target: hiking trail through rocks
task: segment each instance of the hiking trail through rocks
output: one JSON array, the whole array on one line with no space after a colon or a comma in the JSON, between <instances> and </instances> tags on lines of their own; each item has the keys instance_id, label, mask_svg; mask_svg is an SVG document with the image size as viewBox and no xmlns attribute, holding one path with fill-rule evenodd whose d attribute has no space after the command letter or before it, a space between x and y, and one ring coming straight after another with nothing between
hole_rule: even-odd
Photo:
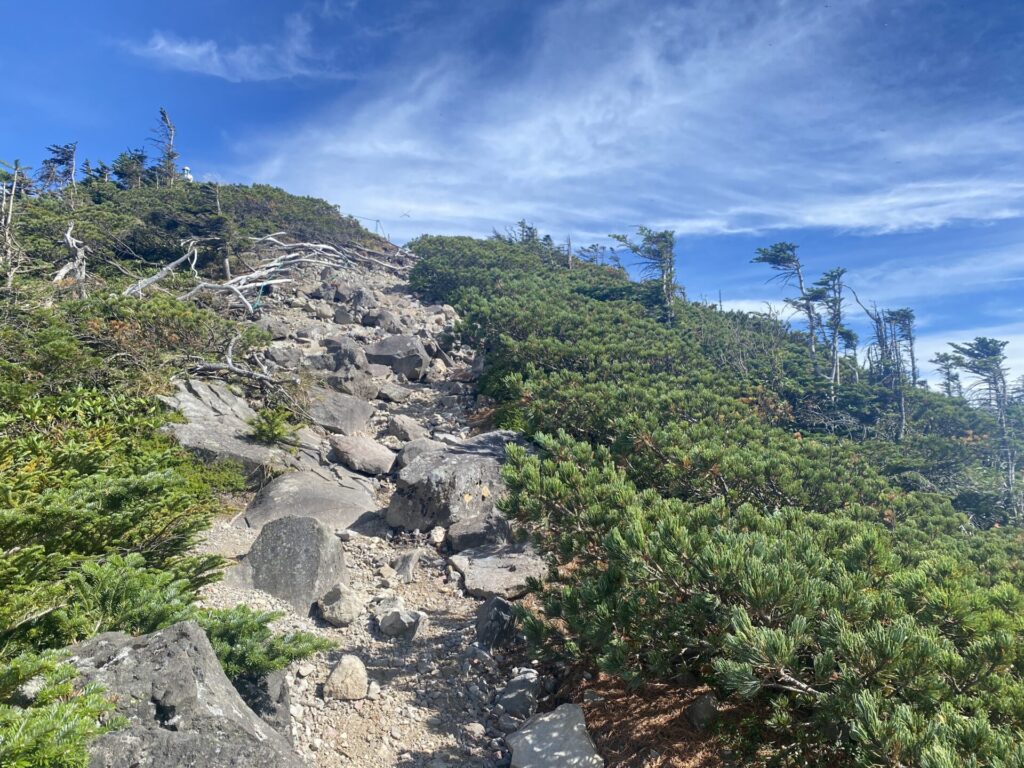
<instances>
[{"instance_id":1,"label":"hiking trail through rocks","mask_svg":"<svg viewBox=\"0 0 1024 768\"><path fill-rule=\"evenodd\" d=\"M310 766L601 766L576 706L566 703L548 715L535 715L539 707L551 710L558 681L535 670L515 629L509 602L525 594L527 576L544 576L543 561L527 546L511 543L510 527L494 505L503 490L499 472L506 443L519 438L508 432L476 432L471 414L480 407L474 384L482 361L454 341L455 310L448 306L425 306L410 294L400 270L356 265L301 273L263 300L258 324L274 338L264 356L270 373L298 376L310 396L305 409L310 425L299 431L292 449L255 443L247 436L256 411L237 389L216 381L182 381L166 402L185 416L185 422L168 427L181 444L207 460L237 460L250 476L254 493L235 515L217 520L196 550L234 560L223 580L203 588L201 604L221 609L239 605L282 613L272 626L277 631L305 630L330 639L337 647L252 684L243 697L259 716L288 740Z\"/></svg>"}]
</instances>

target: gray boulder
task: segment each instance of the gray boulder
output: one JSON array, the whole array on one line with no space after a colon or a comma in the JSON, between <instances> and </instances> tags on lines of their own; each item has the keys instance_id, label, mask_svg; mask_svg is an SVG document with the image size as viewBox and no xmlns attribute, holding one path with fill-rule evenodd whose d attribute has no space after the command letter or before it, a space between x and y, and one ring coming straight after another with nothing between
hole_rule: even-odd
<instances>
[{"instance_id":1,"label":"gray boulder","mask_svg":"<svg viewBox=\"0 0 1024 768\"><path fill-rule=\"evenodd\" d=\"M495 596L485 601L478 609L476 623L476 633L477 643L486 650L505 647L511 644L515 637L517 621L513 606L510 602L501 597Z\"/></svg>"},{"instance_id":2,"label":"gray boulder","mask_svg":"<svg viewBox=\"0 0 1024 768\"><path fill-rule=\"evenodd\" d=\"M254 324L271 335L272 340L281 340L285 339L289 336L290 330L288 323L278 318L271 316L261 318Z\"/></svg>"},{"instance_id":3,"label":"gray boulder","mask_svg":"<svg viewBox=\"0 0 1024 768\"><path fill-rule=\"evenodd\" d=\"M441 451L425 452L404 466L398 474L395 492L387 510L387 522L394 527L423 530L439 525L447 528L462 522L467 534L482 532L485 539L472 538L461 543L481 544L488 540L501 542L507 538L507 528L501 524L495 503L505 490L501 477L501 464L504 459L504 446L517 438L516 433L505 431L487 433Z\"/></svg>"},{"instance_id":4,"label":"gray boulder","mask_svg":"<svg viewBox=\"0 0 1024 768\"><path fill-rule=\"evenodd\" d=\"M358 593L350 587L344 584L336 584L317 601L317 607L323 620L332 626L341 627L349 626L362 616L364 609L364 602Z\"/></svg>"},{"instance_id":5,"label":"gray boulder","mask_svg":"<svg viewBox=\"0 0 1024 768\"><path fill-rule=\"evenodd\" d=\"M502 544L479 547L465 550L448 558L451 565L462 574L466 592L474 596L484 598L499 596L510 600L523 596L527 591L527 579L543 579L547 572L546 564L529 545L515 544Z\"/></svg>"},{"instance_id":6,"label":"gray boulder","mask_svg":"<svg viewBox=\"0 0 1024 768\"><path fill-rule=\"evenodd\" d=\"M384 613L378 620L379 628L382 634L391 637L399 637L410 639L416 637L419 632L427 626L427 615L421 611L396 610Z\"/></svg>"},{"instance_id":7,"label":"gray boulder","mask_svg":"<svg viewBox=\"0 0 1024 768\"><path fill-rule=\"evenodd\" d=\"M380 387L370 373L354 367L342 367L326 378L326 383L337 391L365 400L372 400L378 397Z\"/></svg>"},{"instance_id":8,"label":"gray boulder","mask_svg":"<svg viewBox=\"0 0 1024 768\"><path fill-rule=\"evenodd\" d=\"M389 310L377 308L369 311L364 314L361 319L361 324L368 327L377 327L390 334L401 334L407 330L399 317Z\"/></svg>"},{"instance_id":9,"label":"gray boulder","mask_svg":"<svg viewBox=\"0 0 1024 768\"><path fill-rule=\"evenodd\" d=\"M367 479L352 475L335 480L310 472L290 472L277 477L258 492L236 524L259 529L269 522L285 517L308 517L317 519L332 531L345 530L366 515L375 512L377 508L372 485Z\"/></svg>"},{"instance_id":10,"label":"gray boulder","mask_svg":"<svg viewBox=\"0 0 1024 768\"><path fill-rule=\"evenodd\" d=\"M272 727L294 746L290 715L291 698L285 670L278 670L256 679L244 678L234 681L235 688L248 706L265 722Z\"/></svg>"},{"instance_id":11,"label":"gray boulder","mask_svg":"<svg viewBox=\"0 0 1024 768\"><path fill-rule=\"evenodd\" d=\"M231 571L230 579L241 585L259 589L289 602L300 616L308 616L314 602L336 584L347 584L348 580L342 543L332 530L315 519L307 517L285 517L269 523L264 526L249 552L237 567Z\"/></svg>"},{"instance_id":12,"label":"gray boulder","mask_svg":"<svg viewBox=\"0 0 1024 768\"><path fill-rule=\"evenodd\" d=\"M305 765L286 739L249 709L224 673L203 630L193 622L183 622L138 638L122 633L104 633L68 649L71 663L80 671L82 682L103 684L119 712L128 721L127 727L101 736L90 744L90 767L95 768L170 768L180 766L202 766L206 768L264 767L301 768Z\"/></svg>"},{"instance_id":13,"label":"gray boulder","mask_svg":"<svg viewBox=\"0 0 1024 768\"><path fill-rule=\"evenodd\" d=\"M270 347L265 351L264 356L267 360L281 367L288 369L293 369L298 367L302 364L304 359L302 351L296 347L290 346L284 346Z\"/></svg>"},{"instance_id":14,"label":"gray boulder","mask_svg":"<svg viewBox=\"0 0 1024 768\"><path fill-rule=\"evenodd\" d=\"M413 336L403 335L392 335L372 345L365 350L367 358L370 362L389 366L395 373L403 375L411 381L418 380L424 376L430 364L430 358L419 339Z\"/></svg>"},{"instance_id":15,"label":"gray boulder","mask_svg":"<svg viewBox=\"0 0 1024 768\"><path fill-rule=\"evenodd\" d=\"M392 415L389 420L387 433L396 437L401 440L406 442L429 437L430 431L415 419L409 416L403 415Z\"/></svg>"},{"instance_id":16,"label":"gray boulder","mask_svg":"<svg viewBox=\"0 0 1024 768\"><path fill-rule=\"evenodd\" d=\"M371 438L362 436L332 435L329 441L332 448L331 458L336 461L353 470L374 476L388 474L393 466L396 456L394 452Z\"/></svg>"},{"instance_id":17,"label":"gray boulder","mask_svg":"<svg viewBox=\"0 0 1024 768\"><path fill-rule=\"evenodd\" d=\"M533 669L523 669L518 672L506 685L496 698L496 703L501 705L506 713L514 717L525 719L530 717L536 712L538 696L540 691L540 680L537 671Z\"/></svg>"},{"instance_id":18,"label":"gray boulder","mask_svg":"<svg viewBox=\"0 0 1024 768\"><path fill-rule=\"evenodd\" d=\"M180 445L207 462L228 461L240 464L250 486L258 486L275 473L287 469L319 469L319 438L306 428L297 433L298 443L297 450L293 453L276 446L259 443L250 437L251 427L249 423L257 415L244 399L235 394L224 384L188 380L176 382L176 394L160 398L168 407L180 412L185 417L185 423L168 424L165 428Z\"/></svg>"},{"instance_id":19,"label":"gray boulder","mask_svg":"<svg viewBox=\"0 0 1024 768\"><path fill-rule=\"evenodd\" d=\"M395 403L399 404L408 401L412 394L411 390L396 383L388 381L380 384L378 398L387 402Z\"/></svg>"},{"instance_id":20,"label":"gray boulder","mask_svg":"<svg viewBox=\"0 0 1024 768\"><path fill-rule=\"evenodd\" d=\"M366 369L368 361L361 345L348 335L338 334L321 340L321 345L329 352L336 356L339 367L346 365Z\"/></svg>"},{"instance_id":21,"label":"gray boulder","mask_svg":"<svg viewBox=\"0 0 1024 768\"><path fill-rule=\"evenodd\" d=\"M369 682L366 667L357 656L346 654L341 657L324 684L323 693L325 699L335 699L345 701L356 701L366 697Z\"/></svg>"},{"instance_id":22,"label":"gray boulder","mask_svg":"<svg viewBox=\"0 0 1024 768\"><path fill-rule=\"evenodd\" d=\"M339 307L334 310L333 323L340 325L345 325L353 323L354 319L351 311L343 307Z\"/></svg>"},{"instance_id":23,"label":"gray boulder","mask_svg":"<svg viewBox=\"0 0 1024 768\"><path fill-rule=\"evenodd\" d=\"M446 447L443 443L429 438L419 438L409 442L400 450L396 459L396 468L401 469L407 466L420 456L428 453L445 451Z\"/></svg>"},{"instance_id":24,"label":"gray boulder","mask_svg":"<svg viewBox=\"0 0 1024 768\"><path fill-rule=\"evenodd\" d=\"M511 751L510 768L602 768L605 762L597 753L586 727L582 709L575 704L563 704L553 711L532 717L516 732L506 736L506 743Z\"/></svg>"},{"instance_id":25,"label":"gray boulder","mask_svg":"<svg viewBox=\"0 0 1024 768\"><path fill-rule=\"evenodd\" d=\"M375 410L373 406L358 398L325 388L315 388L310 394L309 415L316 424L331 432L351 435L365 430Z\"/></svg>"}]
</instances>

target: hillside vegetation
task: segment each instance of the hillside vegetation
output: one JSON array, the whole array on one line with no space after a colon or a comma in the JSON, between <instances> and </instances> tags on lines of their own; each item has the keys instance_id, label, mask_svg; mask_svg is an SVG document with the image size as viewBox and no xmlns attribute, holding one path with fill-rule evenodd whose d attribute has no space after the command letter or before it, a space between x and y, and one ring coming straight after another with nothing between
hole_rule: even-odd
<instances>
[{"instance_id":1,"label":"hillside vegetation","mask_svg":"<svg viewBox=\"0 0 1024 768\"><path fill-rule=\"evenodd\" d=\"M149 632L189 618L203 625L231 679L256 677L324 647L323 640L302 633L274 636L267 625L275 616L246 609L212 610L196 608L197 589L220 576L221 558L190 555L193 544L221 507L222 496L244 490L244 479L237 465L202 466L160 430L171 417L155 397L168 391L170 378L206 361L220 361L231 343L238 358L264 339L260 332L165 291L143 299L121 295L125 286L183 255L182 240L197 239L195 275L215 275L244 263L251 237L286 230L290 236L342 243L374 241L371 235L323 201L296 197L272 187L123 181L87 177L70 186L40 187L20 177L2 263L0 311L0 550L0 764L6 766L85 766L88 739L121 723L108 715L113 706L99 689L76 690L74 673L55 650L103 631ZM73 236L87 248L83 275L54 282L53 275L75 255L63 236L73 222ZM160 284L169 288L196 282L187 268ZM14 175L2 179L9 193Z\"/></svg>"},{"instance_id":2,"label":"hillside vegetation","mask_svg":"<svg viewBox=\"0 0 1024 768\"><path fill-rule=\"evenodd\" d=\"M538 456L512 448L506 507L549 555L552 579L542 588L543 610L530 621L533 638L554 654L567 655L633 681L708 679L721 693L754 704L743 730L748 761L800 765L912 766L1024 766L1024 607L1020 528L973 524L970 517L1007 522L989 503L1004 496L995 470L1003 448L992 411L902 381L900 386L847 360L851 384L836 388L826 347L809 360L806 334L790 332L774 318L726 312L668 296L659 280L634 284L616 267L568 261L565 253L526 230L526 237L464 238L424 237L409 246L421 257L412 281L431 300L452 302L463 313L465 338L485 350L487 368L481 389L496 400L495 421L531 433L542 450Z\"/></svg>"}]
</instances>

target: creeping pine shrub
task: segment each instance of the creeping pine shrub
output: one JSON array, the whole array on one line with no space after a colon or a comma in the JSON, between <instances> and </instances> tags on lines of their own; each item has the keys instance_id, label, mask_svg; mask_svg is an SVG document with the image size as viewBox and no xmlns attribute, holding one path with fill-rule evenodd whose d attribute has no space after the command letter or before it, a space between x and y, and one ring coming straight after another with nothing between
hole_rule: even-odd
<instances>
[{"instance_id":1,"label":"creeping pine shrub","mask_svg":"<svg viewBox=\"0 0 1024 768\"><path fill-rule=\"evenodd\" d=\"M463 318L464 340L486 352L481 391L495 398L499 423L519 426L535 438L539 452L510 446L503 510L530 532L552 566L526 630L545 652L575 659L636 684L651 681L681 684L695 673L750 715L735 727L746 764L787 766L1024 768L1024 539L1019 531L976 530L930 482L908 490L889 481L865 444L814 432L812 423L790 423L819 390L798 336L693 304L679 304L674 327L655 321L647 297L620 273L584 263L569 270L509 242L425 236L409 245L420 257L411 279L428 300L456 304ZM957 442L944 439L942 448L958 457L945 467L956 476L980 466ZM891 449L888 464L935 478L926 463L906 463L905 443ZM851 407L844 413L868 420L885 393L873 389L861 414ZM946 423L966 409L949 401Z\"/></svg>"},{"instance_id":2,"label":"creeping pine shrub","mask_svg":"<svg viewBox=\"0 0 1024 768\"><path fill-rule=\"evenodd\" d=\"M248 422L251 428L250 436L257 441L268 444L284 443L289 444L293 442L297 427L290 422L291 414L287 409L280 407L260 409L256 416Z\"/></svg>"}]
</instances>

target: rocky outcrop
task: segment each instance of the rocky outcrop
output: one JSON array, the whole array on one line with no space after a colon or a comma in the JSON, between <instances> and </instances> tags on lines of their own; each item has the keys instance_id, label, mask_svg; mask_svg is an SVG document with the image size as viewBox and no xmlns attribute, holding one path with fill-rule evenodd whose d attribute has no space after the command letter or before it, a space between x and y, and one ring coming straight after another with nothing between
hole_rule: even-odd
<instances>
[{"instance_id":1,"label":"rocky outcrop","mask_svg":"<svg viewBox=\"0 0 1024 768\"><path fill-rule=\"evenodd\" d=\"M236 523L258 529L270 522L288 516L315 518L333 531L345 530L367 515L375 514L377 507L372 487L366 479L351 474L334 479L310 472L291 472L276 478L259 491L247 507L244 515Z\"/></svg>"},{"instance_id":2,"label":"rocky outcrop","mask_svg":"<svg viewBox=\"0 0 1024 768\"><path fill-rule=\"evenodd\" d=\"M563 704L553 711L532 717L517 731L507 736L506 741L512 752L510 768L602 768L605 762L598 756L586 727L582 710L575 704Z\"/></svg>"},{"instance_id":3,"label":"rocky outcrop","mask_svg":"<svg viewBox=\"0 0 1024 768\"><path fill-rule=\"evenodd\" d=\"M294 454L279 447L262 444L249 437L251 430L250 422L257 415L244 399L235 394L226 384L196 380L176 382L177 390L175 394L160 398L164 403L184 416L186 422L167 425L166 430L185 448L207 462L230 461L240 464L252 487L258 486L274 473L286 469L310 469L319 467L319 438L308 430L300 430L297 435L298 445Z\"/></svg>"},{"instance_id":4,"label":"rocky outcrop","mask_svg":"<svg viewBox=\"0 0 1024 768\"><path fill-rule=\"evenodd\" d=\"M151 634L135 638L122 633L104 633L69 649L70 661L79 670L82 682L102 684L115 703L117 712L128 720L127 727L103 735L90 744L91 768L177 768L181 766L201 766L205 768L300 768L305 764L292 750L287 740L261 719L247 706L225 675L203 630L192 622L183 622Z\"/></svg>"},{"instance_id":5,"label":"rocky outcrop","mask_svg":"<svg viewBox=\"0 0 1024 768\"><path fill-rule=\"evenodd\" d=\"M352 470L375 476L388 474L391 470L396 458L396 453L367 436L355 436L335 435L330 438L330 444L332 448L331 458Z\"/></svg>"},{"instance_id":6,"label":"rocky outcrop","mask_svg":"<svg viewBox=\"0 0 1024 768\"><path fill-rule=\"evenodd\" d=\"M487 598L496 596L511 599L522 597L527 591L528 579L542 579L548 572L544 562L529 545L505 544L501 545L490 545L465 550L451 557L449 561L462 575L466 592L476 597Z\"/></svg>"},{"instance_id":7,"label":"rocky outcrop","mask_svg":"<svg viewBox=\"0 0 1024 768\"><path fill-rule=\"evenodd\" d=\"M319 387L310 392L308 413L313 422L329 432L352 435L366 430L371 416L375 413L375 408L367 402L357 397L328 389Z\"/></svg>"},{"instance_id":8,"label":"rocky outcrop","mask_svg":"<svg viewBox=\"0 0 1024 768\"><path fill-rule=\"evenodd\" d=\"M264 525L249 552L238 566L230 570L226 576L233 583L261 590L289 602L300 616L309 616L312 604L334 585L347 583L343 546L333 530L311 517L284 517Z\"/></svg>"},{"instance_id":9,"label":"rocky outcrop","mask_svg":"<svg viewBox=\"0 0 1024 768\"><path fill-rule=\"evenodd\" d=\"M413 336L401 335L392 335L366 348L365 353L370 363L376 363L389 366L394 373L404 376L411 381L416 381L423 378L430 364L430 357L419 339Z\"/></svg>"},{"instance_id":10,"label":"rocky outcrop","mask_svg":"<svg viewBox=\"0 0 1024 768\"><path fill-rule=\"evenodd\" d=\"M438 525L448 528L458 526L458 541L452 545L456 549L491 542L500 542L507 539L509 530L495 507L495 501L505 492L500 470L506 444L517 438L513 432L490 432L439 451L425 451L402 468L398 475L395 492L388 507L386 518L390 525L407 529L426 530Z\"/></svg>"}]
</instances>

